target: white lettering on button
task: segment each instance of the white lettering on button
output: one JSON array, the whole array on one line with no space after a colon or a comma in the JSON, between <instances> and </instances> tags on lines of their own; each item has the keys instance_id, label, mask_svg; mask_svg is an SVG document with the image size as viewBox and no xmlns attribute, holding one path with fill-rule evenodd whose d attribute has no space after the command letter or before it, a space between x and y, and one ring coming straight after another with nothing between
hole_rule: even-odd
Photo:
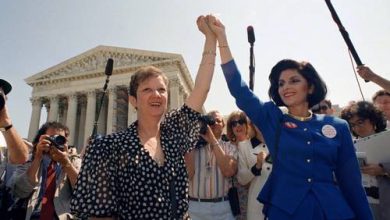
<instances>
[{"instance_id":1,"label":"white lettering on button","mask_svg":"<svg viewBox=\"0 0 390 220\"><path fill-rule=\"evenodd\" d=\"M311 142L309 141L307 141L307 144L311 144Z\"/></svg>"},{"instance_id":2,"label":"white lettering on button","mask_svg":"<svg viewBox=\"0 0 390 220\"><path fill-rule=\"evenodd\" d=\"M310 183L312 180L313 179L309 178L306 180Z\"/></svg>"},{"instance_id":3,"label":"white lettering on button","mask_svg":"<svg viewBox=\"0 0 390 220\"><path fill-rule=\"evenodd\" d=\"M311 159L308 159L306 160L308 164L309 163L311 162Z\"/></svg>"}]
</instances>

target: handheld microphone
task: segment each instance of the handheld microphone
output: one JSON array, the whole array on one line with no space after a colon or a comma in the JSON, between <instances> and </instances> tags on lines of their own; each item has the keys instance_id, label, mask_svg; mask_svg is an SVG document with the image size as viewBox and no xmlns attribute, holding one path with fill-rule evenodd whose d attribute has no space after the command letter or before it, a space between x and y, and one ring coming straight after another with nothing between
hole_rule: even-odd
<instances>
[{"instance_id":1,"label":"handheld microphone","mask_svg":"<svg viewBox=\"0 0 390 220\"><path fill-rule=\"evenodd\" d=\"M106 65L105 71L105 75L110 76L112 75L113 69L113 59L111 58L109 58Z\"/></svg>"},{"instance_id":2,"label":"handheld microphone","mask_svg":"<svg viewBox=\"0 0 390 220\"><path fill-rule=\"evenodd\" d=\"M248 42L252 45L255 41L255 39L254 30L252 26L248 26L247 29L248 38Z\"/></svg>"}]
</instances>

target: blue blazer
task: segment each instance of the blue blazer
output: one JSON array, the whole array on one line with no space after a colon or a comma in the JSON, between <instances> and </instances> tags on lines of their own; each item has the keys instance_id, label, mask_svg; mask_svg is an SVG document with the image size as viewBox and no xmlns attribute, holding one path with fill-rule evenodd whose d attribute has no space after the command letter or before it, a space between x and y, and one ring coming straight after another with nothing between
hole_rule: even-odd
<instances>
[{"instance_id":1,"label":"blue blazer","mask_svg":"<svg viewBox=\"0 0 390 220\"><path fill-rule=\"evenodd\" d=\"M234 61L221 65L230 91L235 98L237 106L245 112L251 120L262 132L272 158L276 158L276 164L273 168L273 173L268 179L258 197L260 202L274 206L292 215L307 197L308 193L312 193L316 198L327 219L354 219L370 220L372 217L364 189L361 184L361 175L348 125L344 120L335 117L320 115L314 115L310 120L302 122L285 114L272 102L262 102L257 98L243 81ZM276 140L275 134L279 126L280 133L277 156L274 144ZM310 219L306 215L299 219Z\"/></svg>"}]
</instances>

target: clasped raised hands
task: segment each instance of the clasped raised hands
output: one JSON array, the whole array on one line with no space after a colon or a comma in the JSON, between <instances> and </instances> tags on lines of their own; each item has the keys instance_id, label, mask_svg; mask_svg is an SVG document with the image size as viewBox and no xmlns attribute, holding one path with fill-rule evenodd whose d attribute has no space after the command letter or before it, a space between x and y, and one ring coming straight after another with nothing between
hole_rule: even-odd
<instances>
[{"instance_id":1,"label":"clasped raised hands","mask_svg":"<svg viewBox=\"0 0 390 220\"><path fill-rule=\"evenodd\" d=\"M199 16L197 20L198 29L205 35L207 36L211 36L212 35L218 38L219 37L223 35L225 35L225 27L222 23L215 15L210 14L205 16L203 15Z\"/></svg>"}]
</instances>

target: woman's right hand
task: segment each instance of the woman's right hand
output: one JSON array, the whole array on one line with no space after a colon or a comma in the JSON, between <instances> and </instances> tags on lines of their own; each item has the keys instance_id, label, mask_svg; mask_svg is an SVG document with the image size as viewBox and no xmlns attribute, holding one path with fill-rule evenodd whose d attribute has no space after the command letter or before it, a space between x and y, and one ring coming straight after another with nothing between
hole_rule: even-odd
<instances>
[{"instance_id":1,"label":"woman's right hand","mask_svg":"<svg viewBox=\"0 0 390 220\"><path fill-rule=\"evenodd\" d=\"M38 143L36 147L35 158L40 159L42 159L42 155L45 153L49 152L51 143L47 138L50 136L48 135L41 135Z\"/></svg>"}]
</instances>

